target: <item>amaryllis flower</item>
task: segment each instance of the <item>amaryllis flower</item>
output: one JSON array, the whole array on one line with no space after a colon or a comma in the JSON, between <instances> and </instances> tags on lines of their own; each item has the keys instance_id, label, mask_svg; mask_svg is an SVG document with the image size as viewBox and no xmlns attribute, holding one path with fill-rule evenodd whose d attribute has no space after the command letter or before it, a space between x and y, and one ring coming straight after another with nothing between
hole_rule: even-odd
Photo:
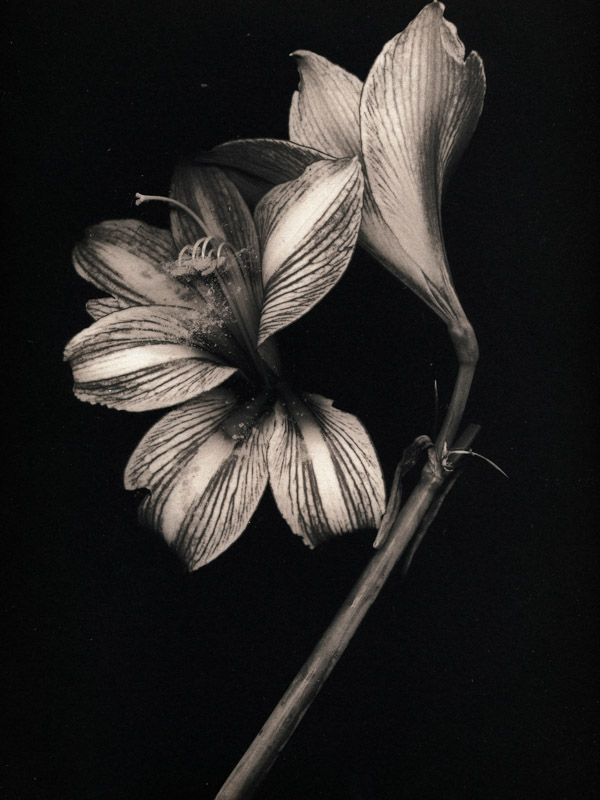
<instances>
[{"instance_id":1,"label":"amaryllis flower","mask_svg":"<svg viewBox=\"0 0 600 800\"><path fill-rule=\"evenodd\" d=\"M387 43L373 64L365 83L321 56L301 49L292 55L297 59L301 81L290 108L290 143L266 139L231 142L216 148L202 159L238 169L241 188L249 187L248 174L271 183L288 179L325 154L335 158L359 155L366 177L361 243L413 290L457 333L467 322L454 288L442 238L440 209L442 193L451 172L474 131L481 112L485 90L483 62L474 51L465 59L465 49L453 25L443 18L444 5L435 1L426 6L406 29Z\"/></svg>"},{"instance_id":2,"label":"amaryllis flower","mask_svg":"<svg viewBox=\"0 0 600 800\"><path fill-rule=\"evenodd\" d=\"M130 412L177 406L152 427L132 455L125 472L125 488L150 490L139 508L142 520L162 532L192 570L212 560L238 538L248 523L269 481L282 516L309 546L346 531L377 526L383 510L384 492L380 467L370 439L358 418L334 408L331 401L317 395L296 393L284 382L274 334L303 315L331 289L347 266L358 233L362 195L362 174L357 159L315 162L297 179L273 188L258 205L253 218L233 183L217 167L183 168L176 172L169 201L173 205L170 232L133 220L113 221L94 226L73 253L76 271L110 296L89 302L88 311L97 321L72 339L64 352L73 369L77 397Z\"/></svg>"}]
</instances>

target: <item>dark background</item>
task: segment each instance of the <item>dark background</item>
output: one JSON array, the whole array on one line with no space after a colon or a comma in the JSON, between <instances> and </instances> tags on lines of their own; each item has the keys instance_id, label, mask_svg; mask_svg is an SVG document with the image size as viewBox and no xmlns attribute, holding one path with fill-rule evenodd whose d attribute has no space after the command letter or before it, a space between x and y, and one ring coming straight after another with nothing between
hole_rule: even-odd
<instances>
[{"instance_id":1,"label":"dark background","mask_svg":"<svg viewBox=\"0 0 600 800\"><path fill-rule=\"evenodd\" d=\"M137 441L160 414L126 414L80 403L72 397L70 370L60 361L63 344L89 322L83 302L98 293L74 275L69 252L87 224L130 215L161 224L167 219L161 207L134 209L134 192L166 194L171 170L178 156L231 138L260 135L285 137L289 99L298 81L290 50L311 48L364 78L378 51L420 10L421 2L215 2L108 3L32 3L9 6L3 96L8 133L5 198L3 396L13 405L4 417L3 562L7 639L8 749L2 752L6 798L150 800L212 798L286 687L370 556L371 533L356 533L312 553L286 527L267 493L247 532L225 555L196 573L187 574L159 537L137 527L134 498L122 489L122 470ZM484 425L476 448L510 473L509 481L473 458L403 582L394 574L328 682L258 793L257 799L375 800L453 798L588 798L595 796L594 741L598 550L592 528L594 428L591 387L597 370L591 318L595 303L595 140L590 121L594 109L596 22L593 2L455 2L446 11L468 47L484 57L489 87L481 123L448 191L444 211L447 247L460 296L480 339L481 361L466 419ZM388 481L403 447L418 434L432 432L434 378L447 400L455 365L442 324L366 254L359 253L342 282L320 306L281 337L288 367L303 388L324 394L364 420L378 448Z\"/></svg>"}]
</instances>

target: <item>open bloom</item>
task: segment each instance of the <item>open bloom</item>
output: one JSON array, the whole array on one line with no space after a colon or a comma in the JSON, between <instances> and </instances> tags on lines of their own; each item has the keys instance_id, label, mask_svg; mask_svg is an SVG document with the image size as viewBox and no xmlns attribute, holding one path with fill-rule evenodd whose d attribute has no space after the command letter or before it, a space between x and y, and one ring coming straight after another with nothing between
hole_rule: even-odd
<instances>
[{"instance_id":1,"label":"open bloom","mask_svg":"<svg viewBox=\"0 0 600 800\"><path fill-rule=\"evenodd\" d=\"M399 34L386 44L376 59L364 84L356 77L313 52L299 51L293 54L297 60L301 79L290 108L290 143L267 139L225 143L208 154L205 159L231 167L269 182L288 179L324 153L335 158L359 155L365 174L365 194L360 242L414 291L451 327L459 329L466 321L453 285L441 232L441 198L447 179L474 131L481 112L485 90L485 80L482 61L474 51L465 59L465 49L453 25L443 18L444 4L432 2ZM242 173L240 180L243 187L249 183Z\"/></svg>"},{"instance_id":2,"label":"open bloom","mask_svg":"<svg viewBox=\"0 0 600 800\"><path fill-rule=\"evenodd\" d=\"M164 534L192 570L212 560L242 534L269 481L279 508L293 531L311 547L328 537L354 529L378 526L385 497L381 472L371 441L358 419L333 407L332 401L313 394L297 394L283 380L274 334L307 312L330 290L347 266L359 230L363 176L356 158L313 163L299 178L276 187L263 197L252 216L237 189L218 167L182 168L175 173L171 194L171 232L133 220L111 221L92 227L73 255L76 271L110 296L88 302L88 310L96 322L73 338L64 352L73 369L77 397L132 412L175 406L144 437L125 468L125 488L150 490L140 506L141 519Z\"/></svg>"}]
</instances>

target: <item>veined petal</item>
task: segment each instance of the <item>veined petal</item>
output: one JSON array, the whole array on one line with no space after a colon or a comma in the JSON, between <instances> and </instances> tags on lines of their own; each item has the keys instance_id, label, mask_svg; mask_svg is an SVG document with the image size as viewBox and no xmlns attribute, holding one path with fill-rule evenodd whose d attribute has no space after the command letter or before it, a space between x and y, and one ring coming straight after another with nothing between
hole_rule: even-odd
<instances>
[{"instance_id":1,"label":"veined petal","mask_svg":"<svg viewBox=\"0 0 600 800\"><path fill-rule=\"evenodd\" d=\"M377 58L365 83L361 101L361 134L365 168L374 203L396 239L389 249L397 251L392 263L400 277L407 280L431 304L431 288L450 299L451 305L458 304L453 288L442 239L440 215L441 194L450 169L470 139L481 112L485 89L483 66L478 55L473 52L464 60L464 48L453 25L444 20L442 3L433 2L426 6L407 28L388 43ZM447 317L446 310L435 308L442 316Z\"/></svg>"},{"instance_id":2,"label":"veined petal","mask_svg":"<svg viewBox=\"0 0 600 800\"><path fill-rule=\"evenodd\" d=\"M361 153L359 116L359 110L362 82L355 76L321 56L308 51L300 50L291 54L296 59L300 77L299 88L292 97L289 119L289 134L292 141L315 148L336 157L356 156Z\"/></svg>"},{"instance_id":3,"label":"veined petal","mask_svg":"<svg viewBox=\"0 0 600 800\"><path fill-rule=\"evenodd\" d=\"M460 314L461 306L452 284L442 285L429 275L428 271L422 268L422 264L416 261L403 248L395 233L386 222L374 200L368 183L366 183L363 198L363 209L362 222L358 242L423 300L447 322Z\"/></svg>"},{"instance_id":4,"label":"veined petal","mask_svg":"<svg viewBox=\"0 0 600 800\"><path fill-rule=\"evenodd\" d=\"M73 338L65 349L65 359L71 362L75 382L74 393L80 399L130 411L142 411L179 404L215 387L235 372L236 368L226 364L213 353L200 347L194 339L194 330L200 327L199 315L192 309L169 306L131 307L105 316Z\"/></svg>"},{"instance_id":5,"label":"veined petal","mask_svg":"<svg viewBox=\"0 0 600 800\"><path fill-rule=\"evenodd\" d=\"M382 474L375 451L366 430L356 417L334 408L332 401L314 394L305 394L300 398L289 396L275 406L276 424L269 446L269 472L271 485L278 507L295 534L301 535L306 543L312 547L330 537L357 529L377 527L383 512L385 496Z\"/></svg>"},{"instance_id":6,"label":"veined petal","mask_svg":"<svg viewBox=\"0 0 600 800\"><path fill-rule=\"evenodd\" d=\"M163 270L162 266L176 259L177 253L170 233L135 220L114 220L87 228L85 239L73 249L73 262L77 273L98 288L119 299L127 306L151 304L196 305L201 301L192 291Z\"/></svg>"},{"instance_id":7,"label":"veined petal","mask_svg":"<svg viewBox=\"0 0 600 800\"><path fill-rule=\"evenodd\" d=\"M199 240L207 235L227 242L235 254L230 256L227 268L223 271L216 270L223 278L223 288L228 295L228 302L235 317L247 328L254 348L262 297L262 288L259 263L259 245L255 225L249 210L238 190L220 168L212 166L197 166L183 165L176 170L172 181L171 196L199 215L206 227L203 232L189 214L176 209L171 211L171 225L175 240L182 248ZM214 244L214 250L218 251L219 241ZM235 304L238 308L237 312L232 308Z\"/></svg>"},{"instance_id":8,"label":"veined petal","mask_svg":"<svg viewBox=\"0 0 600 800\"><path fill-rule=\"evenodd\" d=\"M195 346L209 351L228 365L235 366L244 370L251 367L251 361L244 347L240 345L237 324L215 280L203 282L196 280L193 285L199 293L198 299L202 301L195 311L193 333ZM86 310L94 320L98 320L110 314L128 307L125 301L112 297L87 300ZM272 350L269 362L273 369L278 360L276 352Z\"/></svg>"},{"instance_id":9,"label":"veined petal","mask_svg":"<svg viewBox=\"0 0 600 800\"><path fill-rule=\"evenodd\" d=\"M171 196L197 213L206 224L208 230L202 231L191 217L183 211L172 210L171 217L173 236L179 248L192 244L206 235L218 237L227 242L237 251L247 251L248 259L255 269L258 262L258 241L252 217L237 188L217 166L193 166L186 164L177 168L172 179Z\"/></svg>"},{"instance_id":10,"label":"veined petal","mask_svg":"<svg viewBox=\"0 0 600 800\"><path fill-rule=\"evenodd\" d=\"M262 196L273 186L299 177L310 164L329 157L316 150L291 142L264 138L266 139L244 139L227 142L201 154L196 158L196 163L213 164L227 169L227 173L246 201L255 205Z\"/></svg>"},{"instance_id":11,"label":"veined petal","mask_svg":"<svg viewBox=\"0 0 600 800\"><path fill-rule=\"evenodd\" d=\"M94 320L98 320L103 317L116 311L121 310L127 307L126 303L114 297L102 297L89 300L86 304L86 309L88 313Z\"/></svg>"},{"instance_id":12,"label":"veined petal","mask_svg":"<svg viewBox=\"0 0 600 800\"><path fill-rule=\"evenodd\" d=\"M318 162L308 167L300 178L274 188L260 201L255 214L260 239L263 246L262 275L265 294L258 339L260 343L304 314L325 296L344 272L354 249L360 225L363 183L362 172L357 158Z\"/></svg>"},{"instance_id":13,"label":"veined petal","mask_svg":"<svg viewBox=\"0 0 600 800\"><path fill-rule=\"evenodd\" d=\"M268 479L266 431L273 425L269 417L262 419L247 434L243 440L232 439L222 428L238 407L235 395L223 388L219 388L170 412L146 434L130 459L125 472L126 489L147 488L151 493L140 505L140 517L147 524L160 531L168 542L173 545L191 571L214 559L237 539L246 527L264 491Z\"/></svg>"}]
</instances>

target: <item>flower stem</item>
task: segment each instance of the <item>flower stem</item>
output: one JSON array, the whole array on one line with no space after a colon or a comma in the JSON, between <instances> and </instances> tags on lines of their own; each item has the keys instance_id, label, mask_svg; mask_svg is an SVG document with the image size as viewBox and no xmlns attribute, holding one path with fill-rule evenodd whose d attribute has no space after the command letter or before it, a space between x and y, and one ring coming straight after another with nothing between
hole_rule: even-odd
<instances>
[{"instance_id":1,"label":"flower stem","mask_svg":"<svg viewBox=\"0 0 600 800\"><path fill-rule=\"evenodd\" d=\"M412 540L402 563L401 573L403 578L408 571L418 548L421 544L447 496L454 486L461 473L460 469L456 470L449 477L439 491L435 499L427 511L419 527ZM448 459L448 466L453 469L462 455L467 453L471 443L480 430L480 425L469 425L462 435L457 439L455 443L460 453L452 452ZM466 448L462 448L464 441L468 443Z\"/></svg>"},{"instance_id":2,"label":"flower stem","mask_svg":"<svg viewBox=\"0 0 600 800\"><path fill-rule=\"evenodd\" d=\"M384 544L375 553L313 651L264 725L219 792L215 800L245 800L251 797L273 764L339 659L403 553L423 522L428 528L433 518L430 508L438 509L441 504L434 505L446 479L442 469L435 469L428 463L424 468L419 482L400 511ZM471 425L460 440L461 449L467 449L480 428Z\"/></svg>"},{"instance_id":3,"label":"flower stem","mask_svg":"<svg viewBox=\"0 0 600 800\"><path fill-rule=\"evenodd\" d=\"M478 343L473 328L464 316L460 322L448 326L449 332L458 360L458 372L454 388L445 418L436 441L436 449L440 457L445 443L450 449L464 413L479 355Z\"/></svg>"}]
</instances>

